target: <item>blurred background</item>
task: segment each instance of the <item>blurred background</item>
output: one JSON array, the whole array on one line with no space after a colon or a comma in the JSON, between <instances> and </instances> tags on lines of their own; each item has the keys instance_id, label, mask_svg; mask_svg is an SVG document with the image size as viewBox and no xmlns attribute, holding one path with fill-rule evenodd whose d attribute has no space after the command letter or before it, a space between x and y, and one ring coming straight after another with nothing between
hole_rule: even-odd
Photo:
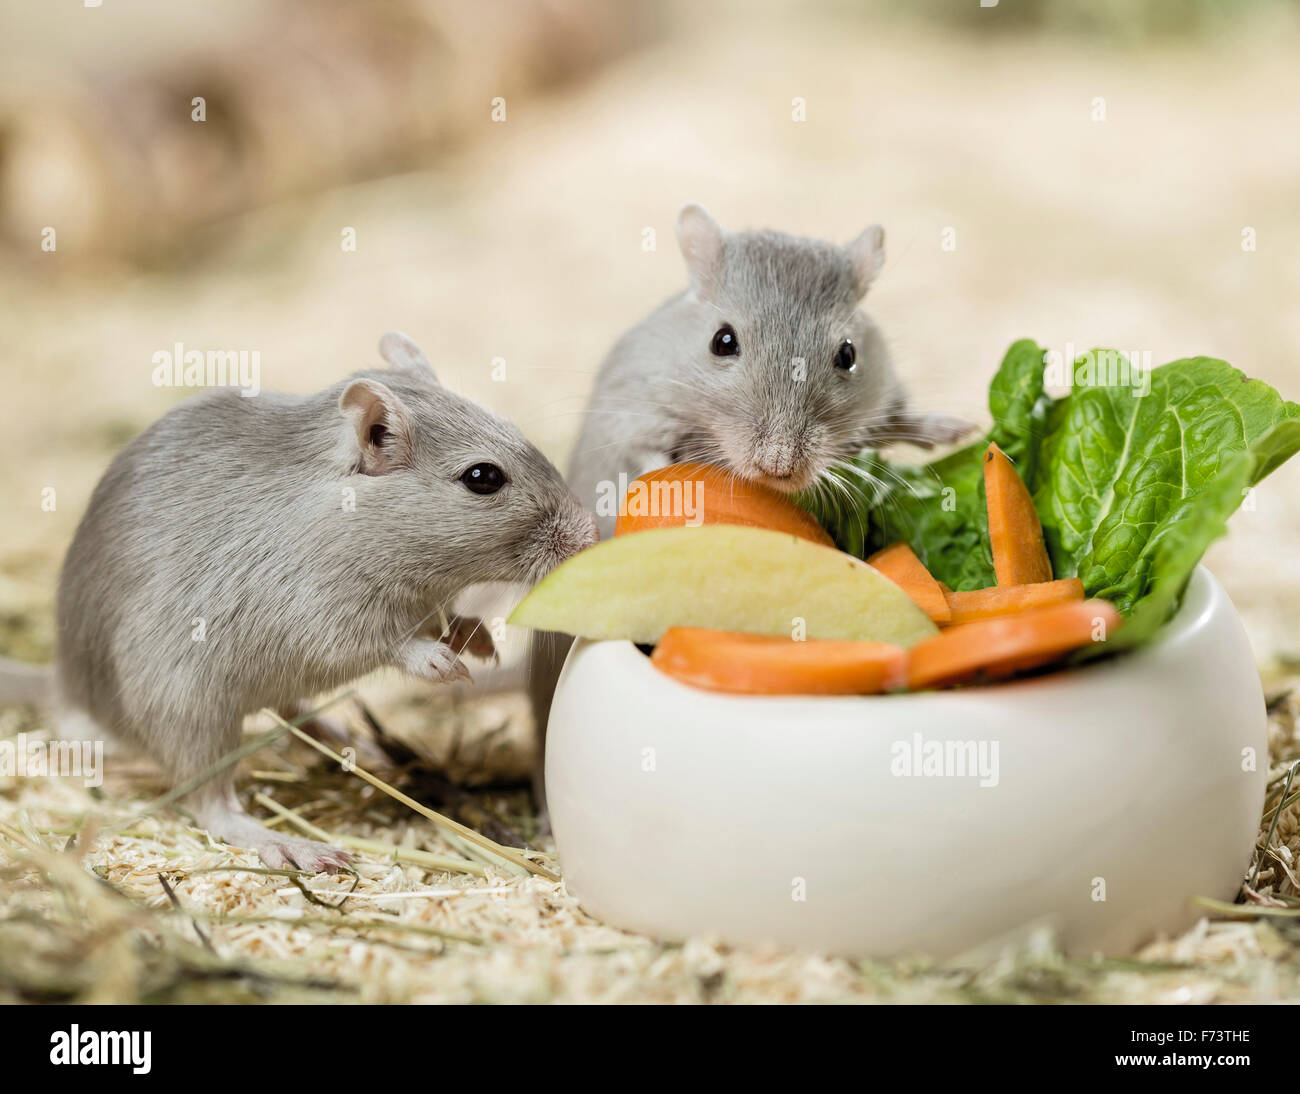
<instances>
[{"instance_id":1,"label":"blurred background","mask_svg":"<svg viewBox=\"0 0 1300 1094\"><path fill-rule=\"evenodd\" d=\"M0 514L0 651L40 661L50 656L56 570L97 477L129 439L187 391L153 385L153 353L173 347L258 351L263 388L307 392L377 360L377 336L395 326L415 337L450 385L510 416L557 462L566 460L593 372L617 335L685 282L672 231L678 206L698 199L727 227L765 226L844 241L875 220L888 229L889 262L869 301L921 406L984 419L986 382L1008 343L1025 335L1058 350L1106 345L1150 354L1154 364L1193 353L1220 356L1300 399L1300 8L1289 0L998 0L776 3L609 3L596 0L197 1L187 0L0 1ZM1269 479L1209 559L1245 613L1261 662L1300 662L1299 465Z\"/></svg>"}]
</instances>

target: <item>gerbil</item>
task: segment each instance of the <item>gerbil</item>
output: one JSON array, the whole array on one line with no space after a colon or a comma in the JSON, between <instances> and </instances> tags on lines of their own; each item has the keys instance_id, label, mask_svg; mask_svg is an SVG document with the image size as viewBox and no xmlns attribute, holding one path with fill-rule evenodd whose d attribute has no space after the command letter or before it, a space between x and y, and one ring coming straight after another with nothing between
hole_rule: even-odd
<instances>
[{"instance_id":1,"label":"gerbil","mask_svg":"<svg viewBox=\"0 0 1300 1094\"><path fill-rule=\"evenodd\" d=\"M240 396L233 388L203 394L173 408L120 453L99 482L68 553L59 585L56 678L60 719L84 737L86 719L158 760L177 783L201 771L239 744L243 716L262 708L291 709L295 702L387 665L439 682L466 677L459 655L470 636L457 621L439 641L441 612L465 586L481 581L533 581L595 539L594 524L553 466L511 424L441 386L425 358L409 339L392 332L380 344L390 368L361 371L318 394ZM186 804L214 837L256 850L269 866L335 870L346 856L332 847L265 829L241 810L229 770L192 793Z\"/></svg>"},{"instance_id":2,"label":"gerbil","mask_svg":"<svg viewBox=\"0 0 1300 1094\"><path fill-rule=\"evenodd\" d=\"M595 509L602 538L611 535L617 515L608 504L621 473L630 480L652 469L688 459L718 464L783 492L801 491L862 449L906 441L926 447L959 439L970 426L955 417L912 414L877 325L858 305L884 264L884 231L874 224L845 246L768 231L724 232L704 208L692 203L678 214L677 236L689 277L689 287L671 298L619 339L599 369L567 479L584 505ZM543 740L551 693L569 643L555 635L534 638L530 696Z\"/></svg>"},{"instance_id":3,"label":"gerbil","mask_svg":"<svg viewBox=\"0 0 1300 1094\"><path fill-rule=\"evenodd\" d=\"M810 486L836 464L866 449L904 440L926 446L958 439L969 426L954 417L912 414L877 325L858 305L884 264L884 233L874 224L845 246L768 231L724 232L701 205L687 205L678 217L677 235L691 283L618 340L598 372L567 479L583 503L593 508L603 497L598 485L686 459L717 464L790 494ZM615 514L597 511L602 537L612 533Z\"/></svg>"}]
</instances>

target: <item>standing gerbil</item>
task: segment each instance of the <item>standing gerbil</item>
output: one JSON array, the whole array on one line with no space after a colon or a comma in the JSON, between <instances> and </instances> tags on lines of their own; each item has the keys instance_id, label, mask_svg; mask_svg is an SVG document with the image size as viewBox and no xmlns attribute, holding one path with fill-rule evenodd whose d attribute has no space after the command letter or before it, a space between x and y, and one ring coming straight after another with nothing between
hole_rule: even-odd
<instances>
[{"instance_id":1,"label":"standing gerbil","mask_svg":"<svg viewBox=\"0 0 1300 1094\"><path fill-rule=\"evenodd\" d=\"M691 203L678 214L677 234L690 284L621 337L600 366L567 478L584 505L595 509L602 537L610 536L617 516L606 504L621 473L629 480L657 467L691 459L716 464L786 493L802 490L863 449L904 441L928 447L958 439L970 427L956 417L912 414L877 325L858 305L884 264L884 231L874 224L845 246L768 231L724 232L703 207ZM543 736L554 683L569 643L543 634L534 639L531 694L535 716Z\"/></svg>"},{"instance_id":2,"label":"standing gerbil","mask_svg":"<svg viewBox=\"0 0 1300 1094\"><path fill-rule=\"evenodd\" d=\"M594 525L554 467L511 424L443 387L416 346L393 332L380 345L391 368L362 371L318 394L241 396L233 388L206 393L176 406L120 452L98 484L64 563L58 595L57 698L61 720L85 737L87 720L157 759L177 783L202 770L238 745L243 717L264 707L281 708L387 665L436 681L463 678L464 627L441 636L440 614L468 584L487 581L533 581L595 539ZM214 837L256 850L270 866L335 870L345 857L334 848L263 828L241 809L229 770L190 795L186 804Z\"/></svg>"}]
</instances>

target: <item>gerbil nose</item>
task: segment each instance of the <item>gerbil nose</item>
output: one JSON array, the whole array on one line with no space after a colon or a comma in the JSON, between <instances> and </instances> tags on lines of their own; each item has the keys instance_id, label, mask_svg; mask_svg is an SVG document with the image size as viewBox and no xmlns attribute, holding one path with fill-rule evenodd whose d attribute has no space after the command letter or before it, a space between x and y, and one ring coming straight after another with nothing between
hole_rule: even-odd
<instances>
[{"instance_id":1,"label":"gerbil nose","mask_svg":"<svg viewBox=\"0 0 1300 1094\"><path fill-rule=\"evenodd\" d=\"M757 470L766 477L774 479L780 479L789 478L793 473L792 464L788 461L781 461L773 459L758 459L755 463Z\"/></svg>"},{"instance_id":2,"label":"gerbil nose","mask_svg":"<svg viewBox=\"0 0 1300 1094\"><path fill-rule=\"evenodd\" d=\"M549 564L553 566L597 542L599 537L595 518L591 513L575 505L572 509L563 509L555 513L549 522L544 540L550 556Z\"/></svg>"},{"instance_id":3,"label":"gerbil nose","mask_svg":"<svg viewBox=\"0 0 1300 1094\"><path fill-rule=\"evenodd\" d=\"M753 465L763 475L772 479L785 479L793 476L798 465L800 455L792 439L764 437L756 445L753 457Z\"/></svg>"}]
</instances>

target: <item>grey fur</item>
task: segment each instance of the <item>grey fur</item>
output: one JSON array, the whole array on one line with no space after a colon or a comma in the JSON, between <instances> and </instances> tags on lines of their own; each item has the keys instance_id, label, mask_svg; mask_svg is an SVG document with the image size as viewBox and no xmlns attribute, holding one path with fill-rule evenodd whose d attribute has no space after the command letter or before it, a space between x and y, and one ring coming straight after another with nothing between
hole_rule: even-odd
<instances>
[{"instance_id":1,"label":"grey fur","mask_svg":"<svg viewBox=\"0 0 1300 1094\"><path fill-rule=\"evenodd\" d=\"M718 464L788 493L810 486L832 461L901 439L925 445L957 439L969 427L945 416L913 416L878 326L858 303L883 263L883 232L874 225L846 247L771 231L723 232L700 206L690 205L679 216L679 235L692 286L670 299L617 341L598 373L568 476L579 498L591 509L603 495L597 485L682 460L696 459ZM717 358L709 351L713 334L724 322L735 329L741 350L738 357ZM853 341L858 358L852 373L835 369L832 358L845 338ZM602 537L612 533L614 515L597 512ZM796 359L804 360L804 380L794 380Z\"/></svg>"},{"instance_id":2,"label":"grey fur","mask_svg":"<svg viewBox=\"0 0 1300 1094\"><path fill-rule=\"evenodd\" d=\"M610 484L674 462L698 460L721 465L787 493L809 487L837 459L846 459L865 449L904 440L926 446L956 440L971 427L955 417L912 414L878 326L858 304L884 263L884 233L874 224L846 246L769 231L724 232L701 206L688 204L678 217L678 236L691 284L618 339L599 370L567 477L583 505L595 509L602 538L611 535L617 514L597 506L611 497ZM544 733L552 691L569 644L557 635L535 637L530 691L536 721ZM724 322L736 330L740 356L720 358L711 353L712 336ZM834 352L848 338L857 351L856 367L848 374L833 367ZM795 358L804 360L804 380L796 380Z\"/></svg>"},{"instance_id":3,"label":"grey fur","mask_svg":"<svg viewBox=\"0 0 1300 1094\"><path fill-rule=\"evenodd\" d=\"M556 470L511 424L439 385L417 349L392 369L367 370L312 396L265 394L247 400L231 389L202 394L173 408L119 454L98 484L66 558L59 587L57 676L60 703L156 758L178 782L237 746L243 716L264 707L281 708L388 664L443 681L463 676L455 649L433 639L440 634L439 612L468 584L483 581L533 581L594 540L594 526ZM340 861L331 848L269 833L240 812L229 778L215 780L192 798L191 807L215 835L256 848L268 862L329 869ZM374 446L339 400L351 391L384 393L385 433ZM510 481L496 495L475 495L458 480L467 468L482 461L500 465Z\"/></svg>"}]
</instances>

